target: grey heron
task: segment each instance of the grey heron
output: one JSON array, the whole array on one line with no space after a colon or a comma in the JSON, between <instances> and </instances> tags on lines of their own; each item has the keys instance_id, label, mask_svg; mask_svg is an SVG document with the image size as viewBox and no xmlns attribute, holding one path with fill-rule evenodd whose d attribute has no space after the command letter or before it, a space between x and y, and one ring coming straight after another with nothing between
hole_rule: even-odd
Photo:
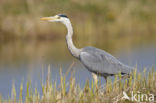
<instances>
[{"instance_id":1,"label":"grey heron","mask_svg":"<svg viewBox=\"0 0 156 103\"><path fill-rule=\"evenodd\" d=\"M66 40L68 48L71 54L75 57L91 72L99 75L104 77L106 80L107 82L107 77L110 76L112 76L118 74L119 72L123 75L132 73L133 67L128 66L122 63L113 56L105 51L94 47L89 47L91 46L85 47L80 49L76 48L72 41L73 31L72 25L69 19L66 15L62 14L59 14L55 16L45 17L41 18L41 20L52 22L60 22L64 24L66 26L67 30Z\"/></svg>"}]
</instances>

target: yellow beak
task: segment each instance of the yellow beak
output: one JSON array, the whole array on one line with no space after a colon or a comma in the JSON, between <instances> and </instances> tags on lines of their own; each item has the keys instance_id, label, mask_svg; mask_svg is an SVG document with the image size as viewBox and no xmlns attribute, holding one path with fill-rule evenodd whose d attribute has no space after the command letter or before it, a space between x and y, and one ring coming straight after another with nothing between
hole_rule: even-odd
<instances>
[{"instance_id":1,"label":"yellow beak","mask_svg":"<svg viewBox=\"0 0 156 103\"><path fill-rule=\"evenodd\" d=\"M46 21L58 19L55 17L43 17L39 19L45 21Z\"/></svg>"}]
</instances>

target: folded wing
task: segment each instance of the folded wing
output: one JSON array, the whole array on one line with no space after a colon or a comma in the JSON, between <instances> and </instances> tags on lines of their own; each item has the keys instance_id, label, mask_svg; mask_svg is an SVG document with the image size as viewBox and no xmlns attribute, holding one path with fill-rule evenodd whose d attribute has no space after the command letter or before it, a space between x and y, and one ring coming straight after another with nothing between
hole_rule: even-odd
<instances>
[{"instance_id":1,"label":"folded wing","mask_svg":"<svg viewBox=\"0 0 156 103\"><path fill-rule=\"evenodd\" d=\"M89 71L97 73L101 75L112 75L116 74L120 72L123 74L129 74L133 69L133 68L126 65L122 63L114 57L108 53L102 50L92 47L85 47L80 54L80 60Z\"/></svg>"}]
</instances>

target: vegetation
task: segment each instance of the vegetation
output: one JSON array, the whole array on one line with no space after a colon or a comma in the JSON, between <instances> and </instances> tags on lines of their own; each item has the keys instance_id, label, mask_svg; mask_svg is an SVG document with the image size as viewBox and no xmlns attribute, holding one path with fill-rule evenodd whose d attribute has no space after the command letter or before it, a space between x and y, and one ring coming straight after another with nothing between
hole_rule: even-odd
<instances>
[{"instance_id":1,"label":"vegetation","mask_svg":"<svg viewBox=\"0 0 156 103\"><path fill-rule=\"evenodd\" d=\"M83 44L99 47L99 48L111 51L122 48L137 46L137 44L156 40L156 0L0 0L0 58L0 62L3 63L7 58L7 65L15 61L21 62L21 58L28 58L27 61L31 61L32 57L41 59L41 57L46 57L50 58L52 51L61 56L68 52L65 47L65 43L61 43L64 38L65 30L64 26L55 23L53 24L47 23L40 21L40 17L47 16L55 15L59 13L64 13L68 15L72 22L74 29L74 33L77 35L74 35L75 42L78 47L82 47ZM50 79L50 71L49 71L46 84L42 83L42 94L40 94L36 88L34 93L31 87L31 82L27 82L27 88L26 97L23 97L23 85L21 82L21 88L16 88L13 83L11 97L5 99L0 95L0 103L59 103L104 103L102 102L110 103L114 102L125 103L131 103L131 101L126 100L122 99L124 90L130 96L131 91L149 94L150 93L156 95L156 72L154 69L147 73L144 70L144 73L138 73L134 72L134 76L123 80L119 74L113 82L109 79L107 85L101 85L100 81L92 81L91 86L86 80L86 84L84 88L80 88L79 84L75 82L75 78L71 76L71 80L67 84L65 83L66 79L64 75L62 75L60 71L61 82L59 87L56 87L56 83L52 83ZM20 94L18 98L17 96L16 89L20 89ZM51 43L51 41L54 41L57 40L57 43ZM40 42L40 45L37 41L44 41L44 43ZM58 51L62 51L64 53L58 53Z\"/></svg>"},{"instance_id":2,"label":"vegetation","mask_svg":"<svg viewBox=\"0 0 156 103\"><path fill-rule=\"evenodd\" d=\"M50 82L50 66L48 69L48 74L46 84L42 83L42 94L39 94L39 93L35 87L35 92L32 90L30 81L27 83L27 87L26 96L24 100L22 95L23 89L23 84L21 84L21 88L17 88L13 85L12 91L11 98L8 98L8 100L4 100L1 96L0 99L0 103L129 103L133 102L122 98L123 96L123 92L127 93L128 96L131 96L132 90L134 93L138 93L136 100L139 100L139 96L141 97L142 94L147 94L147 97L149 94L153 94L153 102L155 101L154 98L156 94L156 70L155 72L153 68L148 74L145 69L144 73L138 73L135 71L127 80L126 78L122 79L120 74L116 76L114 81L112 82L109 78L106 85L101 85L101 83L96 79L94 79L90 86L88 81L87 80L84 88L80 88L79 86L80 85L75 83L75 78L71 76L69 83L65 83L66 78L65 77L60 71L61 82L59 87L56 87L56 83L54 83ZM16 89L20 89L20 93L19 97L16 96ZM144 98L144 99L140 99L141 102L149 102L149 99Z\"/></svg>"},{"instance_id":3,"label":"vegetation","mask_svg":"<svg viewBox=\"0 0 156 103\"><path fill-rule=\"evenodd\" d=\"M58 24L59 26L52 25L44 23L39 20L40 17L47 16L55 15L59 13L65 13L69 16L72 21L74 27L75 33L81 40L94 45L99 41L97 45L102 44L108 41L112 44L113 43L118 43L114 41L115 39L127 41L126 43L134 43L139 42L143 40L147 40L147 38L154 39L156 32L156 10L155 12L156 6L155 7L156 0L117 0L119 1L113 0L84 0L86 1L69 0L23 0L25 1L17 0L12 1L8 0L0 0L0 41L16 40L19 38L24 39L50 40L54 40L63 36L65 31L64 27ZM95 35L96 33L96 39Z\"/></svg>"},{"instance_id":4,"label":"vegetation","mask_svg":"<svg viewBox=\"0 0 156 103\"><path fill-rule=\"evenodd\" d=\"M128 51L137 47L138 46L154 42L156 41L156 5L156 0L95 0L97 1L91 0L42 0L13 0L15 1L7 0L0 0L0 58L5 58L7 62L12 63L15 59L20 61L22 57L28 58L28 61L32 60L32 57L40 59L42 57L49 58L57 56L67 58L67 56L62 54L68 54L65 42L65 35L66 31L64 25L57 23L48 23L40 21L40 17L47 16L55 15L59 13L64 13L68 15L72 22L74 29L74 37L73 37L75 45L79 48L86 46L94 46L105 50L111 53L116 53L123 48ZM0 60L0 62L4 62L4 60ZM38 51L36 54L36 50Z\"/></svg>"}]
</instances>

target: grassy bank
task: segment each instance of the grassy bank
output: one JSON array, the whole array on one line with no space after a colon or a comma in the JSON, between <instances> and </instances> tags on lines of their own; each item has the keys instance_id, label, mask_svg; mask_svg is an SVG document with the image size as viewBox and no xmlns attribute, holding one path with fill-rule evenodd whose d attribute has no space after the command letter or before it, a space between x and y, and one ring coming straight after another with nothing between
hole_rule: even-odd
<instances>
[{"instance_id":1,"label":"grassy bank","mask_svg":"<svg viewBox=\"0 0 156 103\"><path fill-rule=\"evenodd\" d=\"M153 69L149 72L144 71L143 73L139 73L135 72L133 74L133 78L131 75L129 79L121 79L121 75L116 76L114 81L112 82L109 78L106 85L101 84L98 80L92 81L91 85L88 84L90 83L86 81L85 87L84 88L80 88L78 83L75 82L75 78L71 77L70 81L67 83L65 83L66 79L64 75L63 76L60 70L60 77L61 79L60 86L56 87L56 83L52 83L50 79L50 70L49 68L46 84L42 83L42 94L38 94L40 93L35 88L34 93L31 87L31 83L29 81L27 84L27 88L25 100L23 100L22 91L23 93L23 85L22 83L20 88L17 88L13 85L11 96L8 100L3 99L3 97L0 97L0 103L132 103L132 101L126 100L122 98L123 96L123 91L129 96L131 96L131 92L136 93L141 96L143 94L147 94L148 98L150 94L154 94L153 95L155 99L154 101L156 101L156 71ZM145 102L149 102L149 99L146 100L145 96L143 100L141 98L140 100L141 102ZM18 98L16 95L16 90L20 89L20 94ZM139 95L137 99L138 101L139 99Z\"/></svg>"},{"instance_id":2,"label":"grassy bank","mask_svg":"<svg viewBox=\"0 0 156 103\"><path fill-rule=\"evenodd\" d=\"M147 38L153 39L156 38L155 33L156 35L156 13L155 9L156 9L155 5L156 1L154 0L138 0L140 1L132 0L124 0L126 1L121 0L115 1L117 0L101 0L93 1L87 0L83 1L71 0L25 0L24 1L18 0L11 1L9 0L0 0L0 40L3 41L13 39L17 40L18 38L23 39L53 40L64 36L65 31L64 26L57 24L50 24L44 23L39 20L40 17L54 15L60 13L66 13L72 21L74 27L75 33L80 40L84 41L91 44L96 44L97 41L101 41L99 44L105 43L107 41L114 43L115 39L133 42L147 40Z\"/></svg>"},{"instance_id":3,"label":"grassy bank","mask_svg":"<svg viewBox=\"0 0 156 103\"><path fill-rule=\"evenodd\" d=\"M119 51L124 48L125 50L129 51L141 45L152 43L156 41L156 5L155 7L156 1L154 0L117 0L95 0L97 1L89 0L82 1L72 0L21 0L13 0L15 1L7 0L0 0L0 53L1 51L0 58L8 58L8 60L15 58L19 55L19 57L24 57L18 54L21 54L27 57L38 54L35 58L47 55L54 51L56 52L61 51L68 53L66 49L65 38L66 30L63 24L55 23L48 23L40 21L40 17L54 15L60 13L66 13L71 20L73 25L74 30L74 34L73 39L75 45L79 48L86 46L94 46L105 50L108 52L115 53ZM36 53L36 48L38 52ZM61 52L60 54L65 54Z\"/></svg>"}]
</instances>

